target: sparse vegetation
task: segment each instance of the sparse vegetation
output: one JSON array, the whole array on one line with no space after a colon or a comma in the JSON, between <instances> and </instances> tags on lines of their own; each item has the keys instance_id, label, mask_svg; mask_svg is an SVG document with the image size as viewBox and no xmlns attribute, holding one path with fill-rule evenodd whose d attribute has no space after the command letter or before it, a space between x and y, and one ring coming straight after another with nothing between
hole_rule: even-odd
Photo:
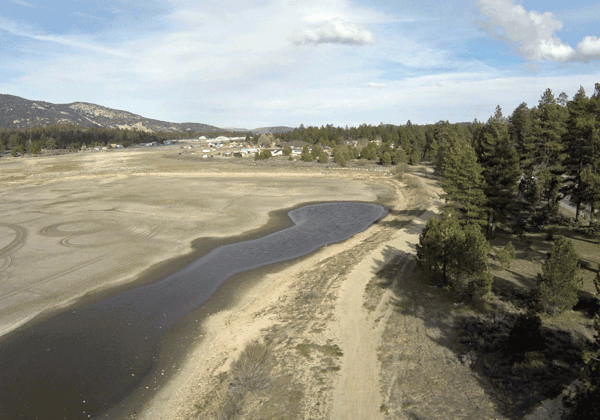
<instances>
[{"instance_id":1,"label":"sparse vegetation","mask_svg":"<svg viewBox=\"0 0 600 420\"><path fill-rule=\"evenodd\" d=\"M271 380L268 368L270 361L270 353L267 346L258 342L252 342L247 345L237 360L231 366L227 379L227 385L223 390L214 413L214 418L219 419L231 419L238 418L238 416L243 409L244 401L249 398L251 394L268 388Z\"/></svg>"}]
</instances>

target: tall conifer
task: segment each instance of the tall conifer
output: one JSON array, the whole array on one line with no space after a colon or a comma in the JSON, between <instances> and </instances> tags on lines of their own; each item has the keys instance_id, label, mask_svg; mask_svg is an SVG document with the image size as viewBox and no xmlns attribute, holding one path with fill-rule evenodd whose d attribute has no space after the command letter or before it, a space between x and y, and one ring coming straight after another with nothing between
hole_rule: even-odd
<instances>
[{"instance_id":1,"label":"tall conifer","mask_svg":"<svg viewBox=\"0 0 600 420\"><path fill-rule=\"evenodd\" d=\"M575 202L577 207L576 214L576 222L579 218L581 204L586 202L581 176L582 171L587 167L594 164L594 143L593 138L595 134L597 121L591 110L590 100L586 95L582 86L568 104L569 116L567 122L567 133L565 136L566 143L568 147L568 154L566 160L567 172L568 176L565 191L571 195L571 201Z\"/></svg>"},{"instance_id":2,"label":"tall conifer","mask_svg":"<svg viewBox=\"0 0 600 420\"><path fill-rule=\"evenodd\" d=\"M533 131L536 144L536 156L535 163L539 168L539 177L542 187L543 196L546 200L549 214L555 214L558 210L558 202L560 198L561 176L566 171L563 165L566 148L561 138L566 132L566 125L567 109L558 105L551 90L547 89L542 96L534 113L535 117Z\"/></svg>"},{"instance_id":3,"label":"tall conifer","mask_svg":"<svg viewBox=\"0 0 600 420\"><path fill-rule=\"evenodd\" d=\"M509 138L507 121L502 115L499 105L495 113L479 131L475 143L475 148L478 158L483 170L482 174L486 184L484 191L487 199L488 223L488 235L492 236L497 222L505 222L508 216L515 211L517 186L520 176L517 153Z\"/></svg>"},{"instance_id":4,"label":"tall conifer","mask_svg":"<svg viewBox=\"0 0 600 420\"><path fill-rule=\"evenodd\" d=\"M446 201L447 205L446 211L454 212L463 224L475 223L481 226L486 225L486 198L484 192L485 183L482 173L482 167L477 161L475 151L465 140L452 137L452 141L447 146L443 158L444 171L442 176L441 185L444 191L440 197Z\"/></svg>"}]
</instances>

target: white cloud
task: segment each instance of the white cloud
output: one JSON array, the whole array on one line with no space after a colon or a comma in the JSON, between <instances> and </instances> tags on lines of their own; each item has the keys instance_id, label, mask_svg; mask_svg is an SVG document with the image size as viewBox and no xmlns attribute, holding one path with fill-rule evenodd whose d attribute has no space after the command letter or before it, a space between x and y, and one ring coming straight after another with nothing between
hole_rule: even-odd
<instances>
[{"instance_id":1,"label":"white cloud","mask_svg":"<svg viewBox=\"0 0 600 420\"><path fill-rule=\"evenodd\" d=\"M387 87L385 83L382 83L372 82L367 85L371 88L379 88L379 89Z\"/></svg>"},{"instance_id":2,"label":"white cloud","mask_svg":"<svg viewBox=\"0 0 600 420\"><path fill-rule=\"evenodd\" d=\"M578 51L582 54L586 56L591 56L589 57L595 56L595 58L600 59L600 39L594 36L586 36L577 46Z\"/></svg>"},{"instance_id":3,"label":"white cloud","mask_svg":"<svg viewBox=\"0 0 600 420\"><path fill-rule=\"evenodd\" d=\"M520 5L516 5L510 0L480 0L478 4L482 13L490 18L489 22L482 23L484 28L493 31L499 26L505 34L495 36L506 41L519 44L519 52L525 59L533 61L547 60L556 61L569 61L574 56L575 52L572 48L553 35L554 31L562 29L562 23L554 19L552 13L548 12L541 14L535 11L528 12Z\"/></svg>"},{"instance_id":4,"label":"white cloud","mask_svg":"<svg viewBox=\"0 0 600 420\"><path fill-rule=\"evenodd\" d=\"M541 14L535 11L527 11L520 5L514 4L512 0L480 0L478 4L482 13L491 19L481 23L481 28L492 32L493 36L512 44L517 44L519 53L526 59L532 61L540 61L544 60L561 62L574 61L589 61L593 59L600 59L600 40L595 37L587 36L577 45L577 51L554 35L554 32L563 28L562 22L555 19L552 13L548 12ZM504 33L497 33L498 28Z\"/></svg>"},{"instance_id":5,"label":"white cloud","mask_svg":"<svg viewBox=\"0 0 600 420\"><path fill-rule=\"evenodd\" d=\"M292 36L293 43L297 45L310 44L315 44L315 45L328 43L335 44L366 45L375 43L375 39L372 33L360 25L355 23L347 22L338 17L321 24L313 26L305 27L296 31Z\"/></svg>"}]
</instances>

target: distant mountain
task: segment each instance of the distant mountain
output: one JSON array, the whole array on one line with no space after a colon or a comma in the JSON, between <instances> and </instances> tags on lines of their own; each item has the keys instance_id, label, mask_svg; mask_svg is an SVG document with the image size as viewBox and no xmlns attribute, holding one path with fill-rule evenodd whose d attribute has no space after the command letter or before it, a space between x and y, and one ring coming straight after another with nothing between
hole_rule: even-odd
<instances>
[{"instance_id":1,"label":"distant mountain","mask_svg":"<svg viewBox=\"0 0 600 420\"><path fill-rule=\"evenodd\" d=\"M217 127L205 124L195 123L172 123L146 118L126 111L113 109L89 103L79 102L67 104L54 104L42 101L34 101L11 95L0 94L0 127L16 129L25 128L29 126L39 126L61 124L72 124L90 127L133 129L152 132L203 132L224 131Z\"/></svg>"},{"instance_id":2,"label":"distant mountain","mask_svg":"<svg viewBox=\"0 0 600 420\"><path fill-rule=\"evenodd\" d=\"M269 127L259 128L251 130L253 134L259 134L259 135L272 133L275 134L284 133L295 130L291 127L281 126L277 126L275 127Z\"/></svg>"},{"instance_id":3,"label":"distant mountain","mask_svg":"<svg viewBox=\"0 0 600 420\"><path fill-rule=\"evenodd\" d=\"M57 104L41 101L34 101L12 95L0 94L0 127L15 129L21 129L30 126L42 126L60 124L71 124L89 127L132 129L151 132L209 132L236 131L245 132L250 131L255 134L281 133L293 130L289 127L268 127L249 130L238 128L224 128L198 123L174 123L151 119L126 111L113 109L98 105L82 102L76 102L68 104Z\"/></svg>"}]
</instances>

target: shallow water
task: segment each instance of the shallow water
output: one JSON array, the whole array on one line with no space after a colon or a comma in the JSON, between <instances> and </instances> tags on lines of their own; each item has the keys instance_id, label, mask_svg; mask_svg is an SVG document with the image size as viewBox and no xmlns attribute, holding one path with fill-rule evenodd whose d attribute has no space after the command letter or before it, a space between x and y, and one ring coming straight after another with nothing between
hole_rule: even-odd
<instances>
[{"instance_id":1,"label":"shallow water","mask_svg":"<svg viewBox=\"0 0 600 420\"><path fill-rule=\"evenodd\" d=\"M294 226L254 240L235 243L214 249L176 273L160 281L121 293L88 306L67 312L36 325L24 327L0 342L0 419L86 419L101 414L117 404L135 390L156 364L161 337L176 323L202 305L225 280L237 274L256 268L301 257L325 245L342 241L363 230L386 214L386 210L379 205L363 203L327 203L301 207L288 213Z\"/></svg>"}]
</instances>

